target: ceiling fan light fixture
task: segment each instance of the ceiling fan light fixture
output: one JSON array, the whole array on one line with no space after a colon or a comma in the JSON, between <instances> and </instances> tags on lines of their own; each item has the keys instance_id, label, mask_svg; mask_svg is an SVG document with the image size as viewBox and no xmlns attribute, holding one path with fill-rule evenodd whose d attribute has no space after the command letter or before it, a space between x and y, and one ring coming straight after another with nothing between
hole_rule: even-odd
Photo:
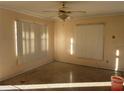
<instances>
[{"instance_id":1,"label":"ceiling fan light fixture","mask_svg":"<svg viewBox=\"0 0 124 93\"><path fill-rule=\"evenodd\" d=\"M65 13L63 13L58 16L58 17L64 21L70 16Z\"/></svg>"},{"instance_id":2,"label":"ceiling fan light fixture","mask_svg":"<svg viewBox=\"0 0 124 93\"><path fill-rule=\"evenodd\" d=\"M82 13L86 13L86 11L76 10L68 10L68 7L65 6L66 1L65 3L64 1L60 3L62 4L60 8L54 11L55 10L51 11L47 10L49 11L42 11L45 12L57 12L58 14L59 19L61 19L63 21L70 20L71 16L72 18L71 13L79 13L77 12Z\"/></svg>"}]
</instances>

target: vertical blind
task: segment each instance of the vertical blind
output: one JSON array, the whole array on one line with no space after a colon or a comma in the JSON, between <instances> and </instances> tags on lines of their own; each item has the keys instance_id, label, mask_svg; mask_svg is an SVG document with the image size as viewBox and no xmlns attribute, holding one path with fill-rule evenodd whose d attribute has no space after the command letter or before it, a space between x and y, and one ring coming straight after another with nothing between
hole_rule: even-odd
<instances>
[{"instance_id":1,"label":"vertical blind","mask_svg":"<svg viewBox=\"0 0 124 93\"><path fill-rule=\"evenodd\" d=\"M75 40L75 45L76 43L75 48L75 55L78 57L88 58L102 60L103 58L103 31L104 25L102 24L92 24L90 25L78 25L74 35L75 37L74 36Z\"/></svg>"},{"instance_id":2,"label":"vertical blind","mask_svg":"<svg viewBox=\"0 0 124 93\"><path fill-rule=\"evenodd\" d=\"M18 57L18 61L21 62L33 61L42 57L48 56L47 55L48 49L47 51L48 44L47 46L48 42L48 32L47 27L46 25L36 24L38 23L33 23L25 21L16 21L17 29L17 45Z\"/></svg>"}]
</instances>

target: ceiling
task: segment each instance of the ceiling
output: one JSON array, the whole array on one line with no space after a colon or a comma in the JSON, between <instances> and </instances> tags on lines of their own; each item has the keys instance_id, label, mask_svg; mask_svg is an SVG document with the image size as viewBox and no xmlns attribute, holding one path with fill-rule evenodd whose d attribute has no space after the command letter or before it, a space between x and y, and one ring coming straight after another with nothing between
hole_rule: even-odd
<instances>
[{"instance_id":1,"label":"ceiling","mask_svg":"<svg viewBox=\"0 0 124 93\"><path fill-rule=\"evenodd\" d=\"M66 4L67 10L71 10L86 11L86 13L74 13L70 14L70 16L75 18L79 17L96 16L107 15L111 15L124 14L124 1L66 1ZM51 19L56 19L58 15L58 13L56 12L41 12L44 11L56 11L61 7L61 3L63 2L59 1L0 1L0 7L12 10L23 13L38 17L42 18Z\"/></svg>"}]
</instances>

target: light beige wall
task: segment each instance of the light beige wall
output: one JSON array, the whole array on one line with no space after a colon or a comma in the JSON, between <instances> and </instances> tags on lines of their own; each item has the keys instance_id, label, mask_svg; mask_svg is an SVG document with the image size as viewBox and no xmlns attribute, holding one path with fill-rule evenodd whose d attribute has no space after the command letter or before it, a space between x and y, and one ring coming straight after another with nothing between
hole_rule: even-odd
<instances>
[{"instance_id":1,"label":"light beige wall","mask_svg":"<svg viewBox=\"0 0 124 93\"><path fill-rule=\"evenodd\" d=\"M102 17L97 17L77 19L72 19L69 21L64 22L60 21L56 21L55 26L55 60L63 62L78 64L83 65L96 67L100 68L113 69L115 68L115 56L114 49L119 48L120 50L120 55L121 59L123 59L124 57L124 55L121 55L122 53L124 54L124 16L106 16ZM105 24L104 35L104 60L102 61L93 60L91 59L79 58L74 55L70 55L69 52L69 41L70 37L73 37L73 31L76 30L76 24L93 24L96 23L103 23ZM119 64L119 70L124 70L124 64L123 60L121 60L121 62ZM117 37L114 39L112 39L113 34L114 35ZM93 43L92 41L91 43Z\"/></svg>"},{"instance_id":2,"label":"light beige wall","mask_svg":"<svg viewBox=\"0 0 124 93\"><path fill-rule=\"evenodd\" d=\"M3 9L0 9L0 80L4 80L3 79L9 78L15 75L26 71L41 65L44 64L48 63L53 61L53 45L54 47L53 41L54 43L53 39L54 32L53 34L53 32L54 28L53 30L54 25L52 21L41 20L41 19L34 17L22 14L7 10ZM32 62L22 63L18 64L15 54L15 44L14 39L15 41L14 36L14 20L18 20L16 19L21 20L26 20L30 21L35 22L46 24L48 25L49 33L49 46L48 57L39 59L34 62Z\"/></svg>"}]
</instances>

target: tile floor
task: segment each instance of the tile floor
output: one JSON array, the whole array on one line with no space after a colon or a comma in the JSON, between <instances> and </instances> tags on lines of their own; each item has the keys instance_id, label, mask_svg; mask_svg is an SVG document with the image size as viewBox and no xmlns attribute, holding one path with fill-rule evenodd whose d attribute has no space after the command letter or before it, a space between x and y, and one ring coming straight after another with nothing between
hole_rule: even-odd
<instances>
[{"instance_id":1,"label":"tile floor","mask_svg":"<svg viewBox=\"0 0 124 93\"><path fill-rule=\"evenodd\" d=\"M69 83L92 82L106 82L110 81L111 75L114 75L114 71L110 70L101 69L90 67L78 65L71 64L59 62L52 62L54 63L50 63L32 70L16 76L7 80L0 82L1 85L22 85L31 84L46 84L63 83ZM77 87L69 88L71 87L65 88L56 88L38 89L31 89L34 90L43 90L54 91L52 90L61 91L88 91L104 91L111 90L111 87L109 86L102 87L98 86L100 87ZM119 72L121 73L122 76L123 74L123 72ZM24 89L20 89L18 90L22 90Z\"/></svg>"}]
</instances>

